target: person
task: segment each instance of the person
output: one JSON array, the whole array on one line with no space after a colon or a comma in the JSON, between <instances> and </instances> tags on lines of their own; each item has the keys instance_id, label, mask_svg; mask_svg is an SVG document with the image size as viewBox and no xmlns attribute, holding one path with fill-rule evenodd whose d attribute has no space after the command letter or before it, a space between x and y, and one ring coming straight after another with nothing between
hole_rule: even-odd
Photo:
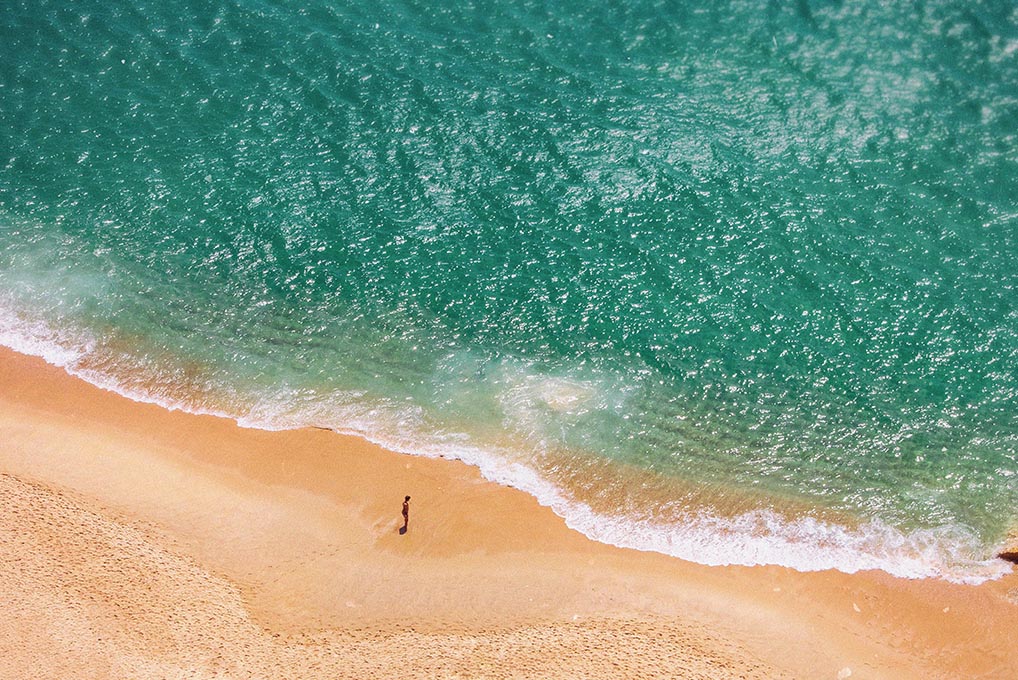
<instances>
[{"instance_id":1,"label":"person","mask_svg":"<svg viewBox=\"0 0 1018 680\"><path fill-rule=\"evenodd\" d=\"M405 533L407 531L409 510L409 502L411 498L408 494L403 501L402 508L402 514L404 519L404 523L401 529L401 533Z\"/></svg>"}]
</instances>

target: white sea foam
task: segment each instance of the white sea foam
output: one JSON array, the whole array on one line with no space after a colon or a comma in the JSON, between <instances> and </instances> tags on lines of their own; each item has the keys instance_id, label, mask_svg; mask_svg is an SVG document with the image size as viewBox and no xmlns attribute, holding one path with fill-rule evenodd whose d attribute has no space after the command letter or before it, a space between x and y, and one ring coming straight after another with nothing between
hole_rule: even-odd
<instances>
[{"instance_id":1,"label":"white sea foam","mask_svg":"<svg viewBox=\"0 0 1018 680\"><path fill-rule=\"evenodd\" d=\"M709 566L740 565L744 566L779 565L802 571L838 570L847 573L878 569L902 578L941 578L952 582L975 585L1011 573L1010 565L999 559L985 557L985 549L973 533L960 527L943 527L906 533L875 520L853 529L807 517L789 520L764 509L724 518L707 511L686 513L665 524L593 512L588 505L571 500L530 465L508 459L476 447L439 444L382 436L369 430L348 430L390 450L405 453L457 459L477 467L487 480L527 492L564 519L569 527L596 541L624 548L660 553Z\"/></svg>"},{"instance_id":2,"label":"white sea foam","mask_svg":"<svg viewBox=\"0 0 1018 680\"><path fill-rule=\"evenodd\" d=\"M625 548L657 552L705 565L781 565L801 571L837 570L848 573L877 569L903 578L940 578L958 583L976 584L1003 576L1012 569L1004 560L986 558L986 550L972 530L950 526L906 532L874 520L853 529L807 516L791 520L769 510L757 510L726 518L706 510L681 512L664 523L594 512L589 505L573 500L516 451L475 446L466 435L429 430L422 412L393 404L366 406L350 393L335 393L327 405L319 402L309 411L301 411L288 396L281 401L287 408L261 407L263 413L291 412L289 426L308 425L307 415L317 412L318 421L340 432L360 436L387 449L406 454L456 459L478 468L485 479L529 493L564 519L569 527L597 541ZM249 426L262 427L249 417L243 421ZM280 420L272 420L272 429L279 429Z\"/></svg>"},{"instance_id":3,"label":"white sea foam","mask_svg":"<svg viewBox=\"0 0 1018 680\"><path fill-rule=\"evenodd\" d=\"M57 333L53 328L42 322L28 319L19 314L10 306L0 302L0 344L23 354L41 357L48 363L65 368L73 365L92 350L94 343L90 338L80 338L74 341Z\"/></svg>"},{"instance_id":4,"label":"white sea foam","mask_svg":"<svg viewBox=\"0 0 1018 680\"><path fill-rule=\"evenodd\" d=\"M878 569L903 578L940 578L957 583L976 584L1010 573L1011 566L999 559L986 559L978 538L960 527L943 527L906 533L875 520L853 529L807 517L789 520L767 510L758 510L730 518L716 516L707 511L689 514L665 525L594 514L586 508L571 507L563 512L568 525L595 540L622 547L659 552L690 561L713 566L730 565L752 566L770 564L785 566L801 571L837 570L848 573Z\"/></svg>"},{"instance_id":5,"label":"white sea foam","mask_svg":"<svg viewBox=\"0 0 1018 680\"><path fill-rule=\"evenodd\" d=\"M421 410L390 402L368 403L360 393L338 391L326 396L284 387L258 401L241 413L227 414L135 389L100 371L84 368L82 361L94 350L95 342L86 335L62 334L43 322L28 320L0 303L0 343L23 354L35 355L93 384L136 401L156 404L169 409L230 417L246 428L280 430L316 425L359 436L388 449L407 454L455 459L477 467L487 480L527 492L562 517L569 527L597 541L621 547L656 552L707 565L780 565L803 571L834 569L849 573L876 568L904 578L940 578L959 583L976 584L1008 574L1012 567L1000 559L985 559L986 550L972 532L960 527L944 527L907 533L875 520L853 529L808 517L789 520L765 509L725 518L707 510L682 512L664 522L601 514L565 494L516 451L476 445L463 433L435 431ZM550 406L563 400L568 407L589 398L589 386L559 381L538 383L537 393Z\"/></svg>"},{"instance_id":6,"label":"white sea foam","mask_svg":"<svg viewBox=\"0 0 1018 680\"><path fill-rule=\"evenodd\" d=\"M120 395L137 402L153 404L169 410L180 410L195 414L228 417L233 415L212 409L204 409L146 390L133 388L109 374L86 367L86 360L95 354L98 346L97 340L84 330L68 331L38 319L29 318L17 310L16 306L0 299L0 344L22 354L39 357L50 364L63 369L68 373L100 388Z\"/></svg>"},{"instance_id":7,"label":"white sea foam","mask_svg":"<svg viewBox=\"0 0 1018 680\"><path fill-rule=\"evenodd\" d=\"M986 552L975 534L965 528L948 526L906 533L875 520L853 529L808 517L790 520L766 509L723 518L707 510L684 513L665 523L595 513L588 505L571 499L531 466L477 447L427 443L422 448L420 440L396 439L356 430L352 431L388 449L405 453L458 459L478 468L487 480L527 492L564 519L569 527L596 541L624 548L656 552L710 566L740 565L744 566L779 565L802 571L838 570L847 573L878 569L902 578L941 578L952 582L975 585L1011 572L1011 566L1002 560L986 557Z\"/></svg>"}]
</instances>

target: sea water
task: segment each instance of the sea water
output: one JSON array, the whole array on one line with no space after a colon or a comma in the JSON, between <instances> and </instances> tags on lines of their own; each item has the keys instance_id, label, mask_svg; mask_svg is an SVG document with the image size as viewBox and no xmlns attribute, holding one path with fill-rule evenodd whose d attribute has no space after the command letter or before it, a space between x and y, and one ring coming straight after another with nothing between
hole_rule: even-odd
<instances>
[{"instance_id":1,"label":"sea water","mask_svg":"<svg viewBox=\"0 0 1018 680\"><path fill-rule=\"evenodd\" d=\"M784 564L800 569L867 569L977 583L1009 569L992 556L1018 521L1018 12L1014 3L970 0L692 3L677 1L159 0L7 0L0 8L0 341L133 398L232 417L248 427L287 428L313 425L355 432L405 453L462 458L496 481L524 489L592 538L711 564Z\"/></svg>"}]
</instances>

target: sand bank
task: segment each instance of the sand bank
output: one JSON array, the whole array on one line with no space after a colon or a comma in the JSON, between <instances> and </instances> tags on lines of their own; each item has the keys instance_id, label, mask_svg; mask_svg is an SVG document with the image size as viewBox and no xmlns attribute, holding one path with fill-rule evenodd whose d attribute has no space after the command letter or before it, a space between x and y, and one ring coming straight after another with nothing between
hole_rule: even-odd
<instances>
[{"instance_id":1,"label":"sand bank","mask_svg":"<svg viewBox=\"0 0 1018 680\"><path fill-rule=\"evenodd\" d=\"M97 389L39 360L2 350L0 365L0 678L157 678L673 677L688 678L1009 678L1018 666L1018 574L977 587L897 579L882 573L800 573L777 567L711 568L587 541L527 495L486 482L463 463L394 454L352 437L314 430L271 432L241 429L228 420L166 411ZM412 494L410 530L399 535L403 495Z\"/></svg>"}]
</instances>

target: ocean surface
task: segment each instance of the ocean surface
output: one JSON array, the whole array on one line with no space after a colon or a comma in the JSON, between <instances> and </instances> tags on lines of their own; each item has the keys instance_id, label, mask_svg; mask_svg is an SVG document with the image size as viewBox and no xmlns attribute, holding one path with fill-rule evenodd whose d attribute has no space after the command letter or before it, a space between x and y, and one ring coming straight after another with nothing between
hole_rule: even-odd
<instances>
[{"instance_id":1,"label":"ocean surface","mask_svg":"<svg viewBox=\"0 0 1018 680\"><path fill-rule=\"evenodd\" d=\"M0 344L41 356L96 384L169 407L228 415L246 426L277 429L314 425L355 433L405 453L461 458L495 481L526 490L591 538L710 564L781 564L804 570L880 568L896 575L978 582L1011 569L993 556L1018 520L1018 7L1010 0L786 2L313 0L5 0L0 7Z\"/></svg>"}]
</instances>

